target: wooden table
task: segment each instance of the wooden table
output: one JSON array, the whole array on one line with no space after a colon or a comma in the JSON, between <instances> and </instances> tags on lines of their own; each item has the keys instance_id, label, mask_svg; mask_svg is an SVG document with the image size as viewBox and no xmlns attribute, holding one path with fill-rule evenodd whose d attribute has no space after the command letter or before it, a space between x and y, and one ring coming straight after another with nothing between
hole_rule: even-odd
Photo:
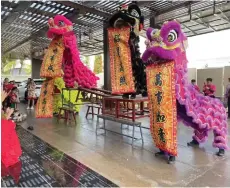
<instances>
[{"instance_id":1,"label":"wooden table","mask_svg":"<svg viewBox=\"0 0 230 188\"><path fill-rule=\"evenodd\" d=\"M111 115L115 117L116 118L120 118L131 119L134 123L136 119L139 119L145 117L149 117L149 113L145 111L144 107L144 103L148 103L148 97L144 97L138 96L137 95L135 99L123 99L122 96L112 96L108 97L104 97L103 100L102 104L103 104L102 110L102 114L107 115ZM138 105L141 107L136 109L136 105ZM131 107L131 108L129 107L130 105Z\"/></svg>"}]
</instances>

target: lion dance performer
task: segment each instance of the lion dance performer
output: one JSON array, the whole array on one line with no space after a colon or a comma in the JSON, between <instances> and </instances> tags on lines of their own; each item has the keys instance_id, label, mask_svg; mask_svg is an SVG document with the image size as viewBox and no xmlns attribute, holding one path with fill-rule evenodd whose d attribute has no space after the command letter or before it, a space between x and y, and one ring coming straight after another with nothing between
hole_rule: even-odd
<instances>
[{"instance_id":1,"label":"lion dance performer","mask_svg":"<svg viewBox=\"0 0 230 188\"><path fill-rule=\"evenodd\" d=\"M174 161L177 154L177 120L181 121L186 125L192 127L194 130L193 140L187 144L190 146L198 145L203 142L208 138L208 133L211 129L214 133L214 139L213 146L219 148L217 155L219 156L223 156L227 147L227 118L226 111L221 101L201 94L188 82L187 73L187 61L185 48L186 46L187 39L181 29L180 24L176 21L171 21L163 24L162 28L159 30L149 28L146 33L148 39L146 42L147 49L143 54L142 60L147 63L147 84L150 108L150 125L151 133L156 145L160 150L155 156L168 154L168 162L170 163Z\"/></svg>"},{"instance_id":2,"label":"lion dance performer","mask_svg":"<svg viewBox=\"0 0 230 188\"><path fill-rule=\"evenodd\" d=\"M142 61L140 57L139 44L139 33L143 27L144 18L141 14L141 11L137 5L133 3L129 5L122 5L119 11L112 16L109 21L110 24L110 28L108 28L109 48L111 77L112 89L112 94L123 94L123 98L128 98L131 93L131 98L135 98L137 94L142 94L143 96L147 96L146 77L145 70L145 66Z\"/></svg>"},{"instance_id":3,"label":"lion dance performer","mask_svg":"<svg viewBox=\"0 0 230 188\"><path fill-rule=\"evenodd\" d=\"M52 40L44 57L40 73L40 76L47 79L42 86L41 93L36 108L36 118L47 118L53 116L53 95L55 78L63 77L65 84L65 88L73 88L76 82L79 87L83 87L88 88L96 87L96 83L98 79L92 71L90 70L81 62L78 49L77 48L77 40L73 30L73 23L62 15L58 15L48 20L49 29L47 34Z\"/></svg>"}]
</instances>

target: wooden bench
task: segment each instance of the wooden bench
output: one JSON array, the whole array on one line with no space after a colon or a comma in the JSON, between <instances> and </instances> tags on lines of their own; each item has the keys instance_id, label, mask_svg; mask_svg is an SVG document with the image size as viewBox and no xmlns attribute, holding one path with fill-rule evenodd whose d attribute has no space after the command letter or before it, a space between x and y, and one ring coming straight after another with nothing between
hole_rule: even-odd
<instances>
[{"instance_id":1,"label":"wooden bench","mask_svg":"<svg viewBox=\"0 0 230 188\"><path fill-rule=\"evenodd\" d=\"M142 131L141 122L134 122L126 119L116 118L114 116L108 115L103 115L101 114L97 116L96 133L97 136L98 134L98 130L102 129L103 131L104 129L104 133L101 133L106 135L106 131L112 132L116 134L117 134L131 138L132 138L132 146L134 145L134 141L142 140L142 145L144 143ZM106 130L105 124L105 120L113 121L114 122L121 123L121 132L123 129L123 125L133 126L132 132L132 136L120 133L107 129ZM135 128L138 127L139 127L141 136L141 138L135 138ZM101 128L99 125L99 120L100 118L103 119L103 125Z\"/></svg>"},{"instance_id":2,"label":"wooden bench","mask_svg":"<svg viewBox=\"0 0 230 188\"><path fill-rule=\"evenodd\" d=\"M87 107L86 118L88 118L88 115L91 114L93 119L94 117L94 115L99 115L100 114L100 110L102 109L101 105L97 104L92 104L94 103L87 105L88 109ZM94 110L95 110L96 108L97 112L96 114Z\"/></svg>"},{"instance_id":3,"label":"wooden bench","mask_svg":"<svg viewBox=\"0 0 230 188\"><path fill-rule=\"evenodd\" d=\"M57 119L59 123L60 118L61 119L65 119L66 123L68 124L69 122L74 121L76 125L77 121L76 123L76 112L75 110L68 107L60 107L59 109L59 113ZM63 110L64 112L64 117L62 114ZM73 121L71 118L71 114L73 118Z\"/></svg>"}]
</instances>

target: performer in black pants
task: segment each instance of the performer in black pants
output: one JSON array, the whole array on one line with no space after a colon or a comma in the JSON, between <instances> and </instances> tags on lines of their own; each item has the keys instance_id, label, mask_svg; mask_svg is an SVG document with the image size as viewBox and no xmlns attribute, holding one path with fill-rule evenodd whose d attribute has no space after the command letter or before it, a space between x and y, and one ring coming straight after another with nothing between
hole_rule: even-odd
<instances>
[{"instance_id":1,"label":"performer in black pants","mask_svg":"<svg viewBox=\"0 0 230 188\"><path fill-rule=\"evenodd\" d=\"M230 78L228 78L229 83L226 88L225 98L226 97L227 98L228 112L228 118L230 118Z\"/></svg>"},{"instance_id":2,"label":"performer in black pants","mask_svg":"<svg viewBox=\"0 0 230 188\"><path fill-rule=\"evenodd\" d=\"M229 92L228 101L228 117L230 120L230 94ZM230 91L230 90L229 89L229 91Z\"/></svg>"}]
</instances>

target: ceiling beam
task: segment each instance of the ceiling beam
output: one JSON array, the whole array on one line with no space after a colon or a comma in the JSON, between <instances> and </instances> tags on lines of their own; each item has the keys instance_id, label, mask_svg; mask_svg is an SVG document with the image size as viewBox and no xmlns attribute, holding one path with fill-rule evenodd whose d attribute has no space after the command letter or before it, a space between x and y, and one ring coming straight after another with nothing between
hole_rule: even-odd
<instances>
[{"instance_id":1,"label":"ceiling beam","mask_svg":"<svg viewBox=\"0 0 230 188\"><path fill-rule=\"evenodd\" d=\"M190 21L194 21L198 23L199 24L201 24L197 22L197 20L202 19L202 20L211 16L215 16L214 15L213 13L203 16L197 17L195 19L193 16L191 20L189 19L182 22L179 22L183 24L184 23L189 23ZM230 11L230 9L228 10L224 10L223 13L228 12ZM222 13L216 13L215 15L217 16L221 14Z\"/></svg>"},{"instance_id":2,"label":"ceiling beam","mask_svg":"<svg viewBox=\"0 0 230 188\"><path fill-rule=\"evenodd\" d=\"M44 26L42 29L28 37L23 40L12 47L3 52L4 54L8 53L13 50L27 42L31 40L35 37L41 36L45 36L46 33L48 29L48 26ZM74 13L76 12L72 12L71 13L64 15L69 19L74 18L78 15Z\"/></svg>"},{"instance_id":3,"label":"ceiling beam","mask_svg":"<svg viewBox=\"0 0 230 188\"><path fill-rule=\"evenodd\" d=\"M1 24L2 24L1 28L7 29L6 27L16 20L21 14L22 13L29 8L31 2L23 1L19 1L17 6L15 7L17 8L13 8L9 15L10 16L8 16L3 20ZM2 5L3 7L4 5L8 7L10 7L10 6L9 2L4 2L3 0Z\"/></svg>"},{"instance_id":4,"label":"ceiling beam","mask_svg":"<svg viewBox=\"0 0 230 188\"><path fill-rule=\"evenodd\" d=\"M220 9L216 9L222 14L217 15L215 11L214 14L214 15L224 20L229 23L230 23L230 19L229 19L227 15L226 17L226 14Z\"/></svg>"},{"instance_id":5,"label":"ceiling beam","mask_svg":"<svg viewBox=\"0 0 230 188\"><path fill-rule=\"evenodd\" d=\"M198 3L195 1L189 1L183 2L182 0L182 3L168 8L161 10L163 11L159 11L156 13L156 17L157 16L173 11L181 8L188 8L191 4Z\"/></svg>"},{"instance_id":6,"label":"ceiling beam","mask_svg":"<svg viewBox=\"0 0 230 188\"><path fill-rule=\"evenodd\" d=\"M71 7L75 9L76 10L71 13L65 15L65 16L72 21L79 24L83 26L89 27L89 25L87 25L83 22L79 20L75 21L79 12L79 8L83 6L83 8L84 10L93 12L96 11L100 13L96 15L98 15L102 16L102 14L107 16L109 15L110 17L110 14L104 13L93 8L87 8L85 9L85 6L70 2L65 2L67 1L61 2L63 1L58 1L58 3L63 4L63 5ZM3 52L3 53L7 53L29 41L30 40L31 40L35 37L40 36L44 36L48 29L48 27L44 27L44 28L37 32L33 34L27 38L10 48ZM53 13L41 11L36 9L33 10L36 11L37 14L39 14L50 17L53 17L54 15ZM28 2L25 2L27 5L28 6ZM95 25L91 25L91 27L93 26ZM92 11L93 9L94 11ZM74 16L74 20L73 18Z\"/></svg>"},{"instance_id":7,"label":"ceiling beam","mask_svg":"<svg viewBox=\"0 0 230 188\"><path fill-rule=\"evenodd\" d=\"M99 16L101 16L105 18L110 18L111 16L111 14L98 10L94 8L88 7L87 6L76 3L69 1L57 1L57 3L59 3L63 5L71 7L84 13L88 13L87 12L98 15Z\"/></svg>"},{"instance_id":8,"label":"ceiling beam","mask_svg":"<svg viewBox=\"0 0 230 188\"><path fill-rule=\"evenodd\" d=\"M199 19L195 20L191 20L205 27L212 29L214 31L216 31L215 28L212 27L209 23L205 22L203 18L197 15L194 15ZM198 22L198 20L199 20L199 21Z\"/></svg>"},{"instance_id":9,"label":"ceiling beam","mask_svg":"<svg viewBox=\"0 0 230 188\"><path fill-rule=\"evenodd\" d=\"M193 35L197 34L195 33L197 32L191 29L183 23L181 23L182 26L191 32L192 32Z\"/></svg>"}]
</instances>

